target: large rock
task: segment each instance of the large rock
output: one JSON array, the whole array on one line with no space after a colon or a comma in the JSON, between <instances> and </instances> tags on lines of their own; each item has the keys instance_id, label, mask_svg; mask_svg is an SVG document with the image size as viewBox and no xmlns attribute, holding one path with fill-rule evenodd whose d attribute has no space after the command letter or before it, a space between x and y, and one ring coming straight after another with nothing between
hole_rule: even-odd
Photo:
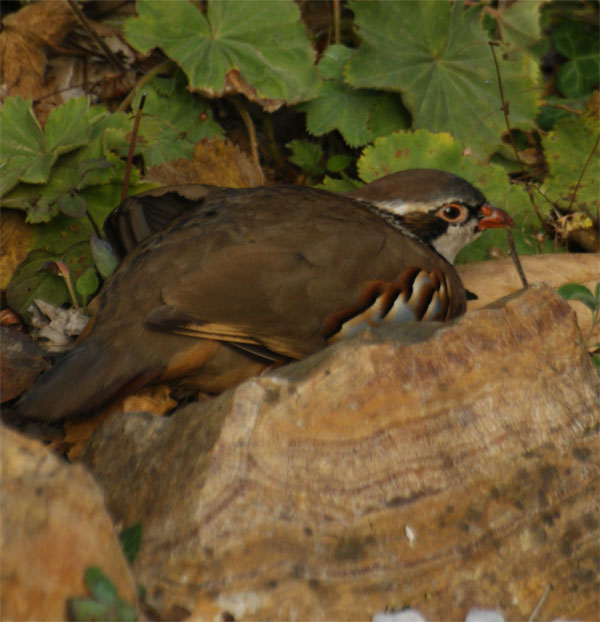
<instances>
[{"instance_id":1,"label":"large rock","mask_svg":"<svg viewBox=\"0 0 600 622\"><path fill-rule=\"evenodd\" d=\"M551 584L537 619L592 618L598 613L598 448L599 380L585 352L573 312L549 287L537 286L496 308L473 312L451 325L368 334L339 344L301 362L253 379L207 403L190 406L166 420L142 414L114 416L96 433L83 458L106 489L107 504L117 521L143 523L142 545L134 567L137 581L147 588L146 600L164 618L213 619L218 613L246 619L366 620L379 611L411 605L430 619L463 619L472 607L497 609L508 619L527 619Z\"/></svg>"},{"instance_id":2,"label":"large rock","mask_svg":"<svg viewBox=\"0 0 600 622\"><path fill-rule=\"evenodd\" d=\"M121 597L130 603L137 601L137 589L123 555L111 521L104 507L102 493L82 465L69 465L57 457L41 443L1 427L1 495L0 499L1 519L0 609L2 620L67 620L67 598L89 594L84 582L84 571L91 566L98 566L116 587Z\"/></svg>"}]
</instances>

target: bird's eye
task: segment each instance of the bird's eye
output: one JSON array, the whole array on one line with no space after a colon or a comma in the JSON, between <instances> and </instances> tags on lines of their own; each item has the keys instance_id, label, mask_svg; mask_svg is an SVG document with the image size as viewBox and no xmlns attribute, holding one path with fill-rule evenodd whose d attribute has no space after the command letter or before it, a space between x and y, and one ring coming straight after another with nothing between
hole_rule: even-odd
<instances>
[{"instance_id":1,"label":"bird's eye","mask_svg":"<svg viewBox=\"0 0 600 622\"><path fill-rule=\"evenodd\" d=\"M447 204L440 208L436 213L437 216L450 223L456 223L465 220L468 215L467 209L463 206L459 204Z\"/></svg>"}]
</instances>

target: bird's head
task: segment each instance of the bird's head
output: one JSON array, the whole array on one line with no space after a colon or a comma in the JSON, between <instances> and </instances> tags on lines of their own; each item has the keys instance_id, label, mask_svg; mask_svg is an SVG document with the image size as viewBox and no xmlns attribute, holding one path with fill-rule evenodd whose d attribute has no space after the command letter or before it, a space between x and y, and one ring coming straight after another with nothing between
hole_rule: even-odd
<instances>
[{"instance_id":1,"label":"bird's head","mask_svg":"<svg viewBox=\"0 0 600 622\"><path fill-rule=\"evenodd\" d=\"M452 263L457 253L486 229L513 227L513 220L506 212L489 204L481 192L462 178L447 172L430 169L410 169L388 175L353 191L349 195L373 204L383 215L389 214L418 239L430 246Z\"/></svg>"}]
</instances>

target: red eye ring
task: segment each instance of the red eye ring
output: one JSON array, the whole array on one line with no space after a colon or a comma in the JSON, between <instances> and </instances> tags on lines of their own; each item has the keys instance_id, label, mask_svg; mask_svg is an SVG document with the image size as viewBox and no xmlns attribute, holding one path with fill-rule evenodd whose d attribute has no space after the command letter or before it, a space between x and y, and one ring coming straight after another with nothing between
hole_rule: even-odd
<instances>
[{"instance_id":1,"label":"red eye ring","mask_svg":"<svg viewBox=\"0 0 600 622\"><path fill-rule=\"evenodd\" d=\"M447 222L451 223L455 223L463 221L467 217L468 213L464 206L456 203L451 203L443 206L437 210L436 215Z\"/></svg>"}]
</instances>

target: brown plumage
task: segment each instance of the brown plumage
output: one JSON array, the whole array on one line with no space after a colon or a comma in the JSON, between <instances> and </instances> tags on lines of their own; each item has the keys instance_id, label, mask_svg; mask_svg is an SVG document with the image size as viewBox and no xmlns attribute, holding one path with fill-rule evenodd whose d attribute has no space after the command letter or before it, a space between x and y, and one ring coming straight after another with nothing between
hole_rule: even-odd
<instances>
[{"instance_id":1,"label":"brown plumage","mask_svg":"<svg viewBox=\"0 0 600 622\"><path fill-rule=\"evenodd\" d=\"M92 328L86 338L20 400L20 414L50 421L93 411L111 399L154 381L173 381L208 392L220 392L273 363L302 358L365 323L411 319L445 320L465 312L465 293L457 273L446 259L402 226L402 217L360 200L305 187L268 187L239 190L189 186L180 188L186 208L180 215L173 194L163 190L128 200L165 206L163 222L130 239L129 252L114 275L105 282ZM487 207L481 194L462 180L458 180L474 193L461 226L472 226L474 234L487 226L505 226L511 220L500 211ZM426 209L419 223L440 221L440 215ZM433 177L449 175L432 171Z\"/></svg>"}]
</instances>

